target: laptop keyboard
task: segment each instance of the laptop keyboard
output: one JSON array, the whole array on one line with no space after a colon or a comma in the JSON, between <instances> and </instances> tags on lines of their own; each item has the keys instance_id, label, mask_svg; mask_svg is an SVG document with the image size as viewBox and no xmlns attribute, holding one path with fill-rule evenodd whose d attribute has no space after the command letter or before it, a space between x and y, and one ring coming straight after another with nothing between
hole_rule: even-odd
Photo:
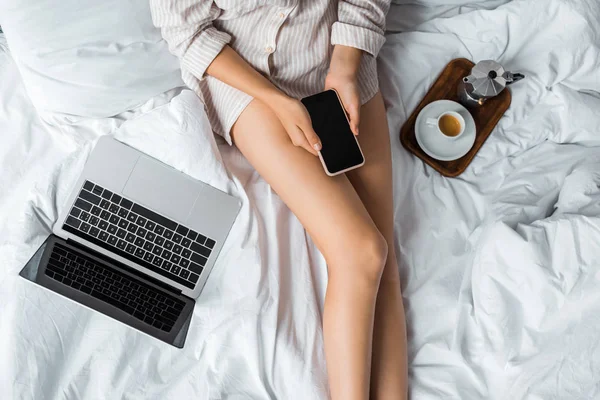
<instances>
[{"instance_id":1,"label":"laptop keyboard","mask_svg":"<svg viewBox=\"0 0 600 400\"><path fill-rule=\"evenodd\" d=\"M173 327L184 307L184 302L139 281L134 280L122 273L105 267L59 244L54 244L45 272L48 277L114 306L142 321L164 331L169 332Z\"/></svg>"},{"instance_id":2,"label":"laptop keyboard","mask_svg":"<svg viewBox=\"0 0 600 400\"><path fill-rule=\"evenodd\" d=\"M205 236L171 220L89 181L86 181L67 217L63 229L136 263L193 290L216 243L213 239Z\"/></svg>"}]
</instances>

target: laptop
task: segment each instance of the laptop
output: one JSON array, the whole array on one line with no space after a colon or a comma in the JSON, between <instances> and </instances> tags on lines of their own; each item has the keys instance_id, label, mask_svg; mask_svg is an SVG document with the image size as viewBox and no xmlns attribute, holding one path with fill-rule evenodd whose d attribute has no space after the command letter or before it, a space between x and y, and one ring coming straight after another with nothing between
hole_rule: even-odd
<instances>
[{"instance_id":1,"label":"laptop","mask_svg":"<svg viewBox=\"0 0 600 400\"><path fill-rule=\"evenodd\" d=\"M102 313L153 337L180 348L184 345L194 305L210 273L241 206L241 201L219 190L192 178L106 135L98 140L53 229L52 233L20 273L22 277L87 307Z\"/></svg>"}]
</instances>

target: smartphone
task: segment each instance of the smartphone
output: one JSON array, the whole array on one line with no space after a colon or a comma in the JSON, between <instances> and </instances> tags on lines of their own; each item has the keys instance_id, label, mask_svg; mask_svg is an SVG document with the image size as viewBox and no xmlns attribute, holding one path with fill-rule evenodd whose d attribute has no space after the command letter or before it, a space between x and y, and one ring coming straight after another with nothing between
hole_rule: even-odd
<instances>
[{"instance_id":1,"label":"smartphone","mask_svg":"<svg viewBox=\"0 0 600 400\"><path fill-rule=\"evenodd\" d=\"M308 111L312 121L312 126L322 143L322 148L318 155L328 176L334 176L359 167L365 164L364 156L357 140L350 127L349 121L336 90L329 90L307 97L301 100Z\"/></svg>"}]
</instances>

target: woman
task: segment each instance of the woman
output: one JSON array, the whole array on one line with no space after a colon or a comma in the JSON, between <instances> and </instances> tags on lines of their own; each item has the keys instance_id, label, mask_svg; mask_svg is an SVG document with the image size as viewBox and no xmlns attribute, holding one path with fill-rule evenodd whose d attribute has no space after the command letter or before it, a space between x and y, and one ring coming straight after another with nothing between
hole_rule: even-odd
<instances>
[{"instance_id":1,"label":"woman","mask_svg":"<svg viewBox=\"0 0 600 400\"><path fill-rule=\"evenodd\" d=\"M391 159L389 137L384 106L378 87L375 58L384 41L384 24L390 0L151 0L153 22L160 28L172 52L180 58L184 82L204 99L213 129L238 148L300 220L326 259L329 275L324 314L324 340L331 396L334 400L367 399L402 399L406 397L407 386L405 325L398 268L394 250ZM321 144L311 125L310 117L299 99L332 88L338 92L365 155L365 166L334 178L326 175L317 156Z\"/></svg>"}]
</instances>

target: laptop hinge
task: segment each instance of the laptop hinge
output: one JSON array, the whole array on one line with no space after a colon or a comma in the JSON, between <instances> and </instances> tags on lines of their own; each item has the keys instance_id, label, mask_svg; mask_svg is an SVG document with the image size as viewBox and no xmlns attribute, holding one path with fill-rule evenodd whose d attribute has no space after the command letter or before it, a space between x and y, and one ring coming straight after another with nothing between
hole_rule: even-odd
<instances>
[{"instance_id":1,"label":"laptop hinge","mask_svg":"<svg viewBox=\"0 0 600 400\"><path fill-rule=\"evenodd\" d=\"M182 290L174 287L142 272L110 257L86 246L83 244L69 238L65 242L79 249L105 261L107 264L116 266L141 279L151 283L179 296L182 296Z\"/></svg>"}]
</instances>

